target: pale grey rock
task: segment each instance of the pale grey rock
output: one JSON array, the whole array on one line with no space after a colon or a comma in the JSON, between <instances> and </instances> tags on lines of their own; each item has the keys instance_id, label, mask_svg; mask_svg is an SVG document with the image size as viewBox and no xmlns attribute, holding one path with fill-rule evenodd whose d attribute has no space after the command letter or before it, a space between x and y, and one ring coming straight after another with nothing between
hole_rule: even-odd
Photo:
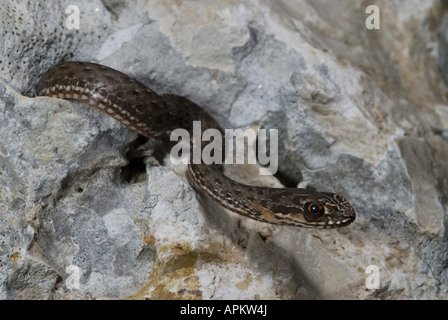
<instances>
[{"instance_id":1,"label":"pale grey rock","mask_svg":"<svg viewBox=\"0 0 448 320\"><path fill-rule=\"evenodd\" d=\"M437 1L392 1L381 4L381 30L367 30L364 25L367 1L234 1L150 1L80 1L80 30L65 29L63 12L70 2L17 1L5 3L0 31L5 44L0 60L0 299L113 299L117 298L186 299L258 299L341 298L442 299L448 296L446 229L448 160L448 116L445 85L447 40L446 8ZM96 110L82 104L41 97L33 98L35 84L46 68L61 60L94 60L128 73L160 93L170 92L186 96L205 108L225 127L279 128L279 179L289 187L302 186L343 193L359 214L354 224L343 230L311 230L267 225L241 218L196 195L185 179L185 166L172 165L155 140L146 141ZM372 264L380 270L380 289L366 289L366 268ZM280 185L276 180L252 176L254 183ZM248 182L252 171L238 173L236 177Z\"/></svg>"},{"instance_id":2,"label":"pale grey rock","mask_svg":"<svg viewBox=\"0 0 448 320\"><path fill-rule=\"evenodd\" d=\"M80 59L86 59L97 51L97 45L105 39L112 27L109 11L105 10L100 0L87 1L78 6L82 19L80 23L80 29L69 29L65 27L70 14L65 14L67 7L73 3L69 1L46 2L42 1L21 1L2 1L2 6L0 28L0 36L2 40L2 50L0 63L1 79L17 90L28 94L34 92L34 87L38 79L36 75L41 73L41 70L49 67L61 57L68 57L76 56Z\"/></svg>"}]
</instances>

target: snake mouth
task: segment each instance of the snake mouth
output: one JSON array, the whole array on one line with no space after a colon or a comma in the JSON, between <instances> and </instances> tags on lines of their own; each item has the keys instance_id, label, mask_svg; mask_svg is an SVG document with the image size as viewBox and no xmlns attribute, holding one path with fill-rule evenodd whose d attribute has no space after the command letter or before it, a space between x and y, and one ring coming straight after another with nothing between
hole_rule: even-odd
<instances>
[{"instance_id":1,"label":"snake mouth","mask_svg":"<svg viewBox=\"0 0 448 320\"><path fill-rule=\"evenodd\" d=\"M306 228L312 228L329 229L345 227L349 225L355 221L355 215L349 214L350 215L346 215L334 217L323 217L323 219L316 221L310 222L312 221L302 221L299 225Z\"/></svg>"},{"instance_id":2,"label":"snake mouth","mask_svg":"<svg viewBox=\"0 0 448 320\"><path fill-rule=\"evenodd\" d=\"M346 212L341 216L340 212L336 218L331 218L330 216L328 220L327 219L326 227L331 228L333 228L344 227L349 225L355 221L356 217L354 210L350 210L352 211Z\"/></svg>"},{"instance_id":3,"label":"snake mouth","mask_svg":"<svg viewBox=\"0 0 448 320\"><path fill-rule=\"evenodd\" d=\"M336 220L337 221L329 220L328 221L326 226L329 228L342 227L343 227L347 226L355 221L355 217L351 216L345 216L344 218Z\"/></svg>"}]
</instances>

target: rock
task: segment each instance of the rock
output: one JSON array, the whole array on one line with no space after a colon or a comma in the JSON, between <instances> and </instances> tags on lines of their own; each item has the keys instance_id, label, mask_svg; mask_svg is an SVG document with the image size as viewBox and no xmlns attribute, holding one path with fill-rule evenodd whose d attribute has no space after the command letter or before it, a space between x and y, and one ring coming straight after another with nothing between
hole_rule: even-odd
<instances>
[{"instance_id":1,"label":"rock","mask_svg":"<svg viewBox=\"0 0 448 320\"><path fill-rule=\"evenodd\" d=\"M132 5L117 0L80 2L80 30L65 27L64 12L71 3L47 4L41 1L8 3L1 14L1 33L6 42L0 58L0 244L0 298L5 299L337 299L447 299L447 289L445 220L448 195L448 106L446 100L447 38L446 7L436 1L400 3L389 2L380 4L380 30L365 28L367 3L351 1L333 3L282 0L268 3L255 1L137 1ZM233 172L234 178L255 184L309 187L343 194L355 208L358 219L347 228L332 230L306 229L268 225L238 216L197 195L185 179L185 166L172 164L157 140L146 140L95 109L76 102L34 96L36 83L47 68L63 59L97 61L133 76L160 93L175 93L189 98L208 110L225 128L279 128L279 173L274 177L259 177L253 168Z\"/></svg>"}]
</instances>

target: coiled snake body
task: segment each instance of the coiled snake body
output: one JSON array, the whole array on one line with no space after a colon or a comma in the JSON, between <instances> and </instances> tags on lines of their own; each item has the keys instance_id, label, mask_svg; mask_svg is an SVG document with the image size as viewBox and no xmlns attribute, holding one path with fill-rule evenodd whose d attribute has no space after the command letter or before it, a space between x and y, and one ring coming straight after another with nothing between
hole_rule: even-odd
<instances>
[{"instance_id":1,"label":"coiled snake body","mask_svg":"<svg viewBox=\"0 0 448 320\"><path fill-rule=\"evenodd\" d=\"M147 137L155 136L175 128L184 128L191 133L193 121L201 121L203 131L211 127L223 131L217 122L204 110L186 98L174 95L158 95L143 84L118 71L102 65L83 62L66 62L54 66L43 75L37 87L37 94L41 95L84 102L103 111L128 127ZM274 224L321 228L330 228L346 226L355 220L355 213L352 207L341 195L330 193L322 193L305 189L291 188L277 188L255 187L239 183L224 175L221 165L211 164L197 164L189 163L188 168L188 177L191 184L196 190L203 193L227 209L253 219Z\"/></svg>"}]
</instances>

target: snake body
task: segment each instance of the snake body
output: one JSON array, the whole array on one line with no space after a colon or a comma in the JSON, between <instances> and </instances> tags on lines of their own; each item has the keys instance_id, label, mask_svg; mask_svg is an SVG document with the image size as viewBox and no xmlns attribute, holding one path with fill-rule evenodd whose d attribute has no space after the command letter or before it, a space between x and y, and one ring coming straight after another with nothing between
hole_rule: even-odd
<instances>
[{"instance_id":1,"label":"snake body","mask_svg":"<svg viewBox=\"0 0 448 320\"><path fill-rule=\"evenodd\" d=\"M159 95L138 81L114 69L98 64L83 62L65 62L54 66L44 73L38 84L37 91L38 95L80 101L100 109L126 126L147 137L156 136L175 128L184 128L191 133L193 121L201 121L203 131L211 127L223 131L219 124L204 110L186 98L175 95ZM354 209L341 195L296 188L278 188L256 187L239 183L224 175L221 164L197 164L189 163L187 173L190 184L199 192L206 195L227 209L247 217L267 223L319 228L332 228L346 226L354 221L356 215Z\"/></svg>"}]
</instances>

